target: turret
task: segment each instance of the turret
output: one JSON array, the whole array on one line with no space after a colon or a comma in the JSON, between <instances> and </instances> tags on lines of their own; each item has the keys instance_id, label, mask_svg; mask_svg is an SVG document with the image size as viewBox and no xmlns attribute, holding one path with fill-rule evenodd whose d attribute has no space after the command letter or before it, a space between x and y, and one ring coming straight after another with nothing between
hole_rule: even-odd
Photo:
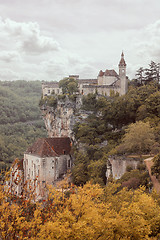
<instances>
[{"instance_id":1,"label":"turret","mask_svg":"<svg viewBox=\"0 0 160 240\"><path fill-rule=\"evenodd\" d=\"M128 88L128 82L126 76L126 63L124 59L124 53L122 52L120 61L118 67L119 65L119 71L120 85L121 91L120 89L120 94L123 95L127 92Z\"/></svg>"}]
</instances>

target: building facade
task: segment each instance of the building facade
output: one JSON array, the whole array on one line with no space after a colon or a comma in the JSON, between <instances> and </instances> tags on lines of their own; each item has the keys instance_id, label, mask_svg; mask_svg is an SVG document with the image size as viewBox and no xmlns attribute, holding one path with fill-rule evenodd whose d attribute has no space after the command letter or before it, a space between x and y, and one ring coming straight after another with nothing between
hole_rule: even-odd
<instances>
[{"instance_id":1,"label":"building facade","mask_svg":"<svg viewBox=\"0 0 160 240\"><path fill-rule=\"evenodd\" d=\"M16 159L13 164L11 169L10 188L13 194L20 196L20 195L25 194L25 196L29 195L32 191L34 194L36 200L41 199L46 197L46 186L50 185L54 186L59 181L63 179L68 170L70 170L72 166L71 149L72 144L69 137L55 137L51 138L42 138L37 140L32 146L28 148L24 155L24 159L20 161Z\"/></svg>"},{"instance_id":2,"label":"building facade","mask_svg":"<svg viewBox=\"0 0 160 240\"><path fill-rule=\"evenodd\" d=\"M84 95L86 95L90 93L96 93L100 95L103 95L110 96L111 92L119 93L119 95L123 95L127 92L128 88L128 79L126 75L126 63L124 59L124 55L122 51L120 62L119 62L118 68L119 66L119 73L118 75L114 69L110 70L106 69L105 71L100 70L100 71L97 78L95 79L81 79L80 80L79 75L69 75L69 78L72 78L78 81L79 94ZM52 94L62 94L62 89L58 87L58 82L44 82L42 85L42 89L43 97L48 96Z\"/></svg>"}]
</instances>

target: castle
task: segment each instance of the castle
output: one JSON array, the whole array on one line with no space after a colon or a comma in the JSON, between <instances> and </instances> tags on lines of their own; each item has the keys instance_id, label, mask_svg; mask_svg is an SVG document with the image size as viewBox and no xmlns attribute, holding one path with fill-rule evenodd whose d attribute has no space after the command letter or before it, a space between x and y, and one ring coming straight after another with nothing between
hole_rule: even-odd
<instances>
[{"instance_id":1,"label":"castle","mask_svg":"<svg viewBox=\"0 0 160 240\"><path fill-rule=\"evenodd\" d=\"M119 62L118 68L119 66L119 75L114 69L110 70L106 69L104 72L100 70L97 78L95 79L81 79L80 80L79 75L69 75L69 78L73 78L73 79L77 80L78 84L79 94L84 95L86 95L90 93L96 93L100 95L103 95L110 96L112 90L116 93L119 93L119 95L123 95L127 92L128 88L128 79L126 75L126 63L124 59L124 55L122 51L120 62ZM43 97L48 96L54 93L55 94L62 94L62 90L63 89L59 88L59 83L57 82L44 82L42 85L42 89Z\"/></svg>"}]
</instances>

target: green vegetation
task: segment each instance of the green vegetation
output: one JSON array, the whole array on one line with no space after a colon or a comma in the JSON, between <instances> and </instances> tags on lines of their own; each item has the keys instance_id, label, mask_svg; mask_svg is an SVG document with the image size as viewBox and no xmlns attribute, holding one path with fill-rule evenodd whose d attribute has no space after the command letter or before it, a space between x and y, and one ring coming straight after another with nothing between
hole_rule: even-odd
<instances>
[{"instance_id":1,"label":"green vegetation","mask_svg":"<svg viewBox=\"0 0 160 240\"><path fill-rule=\"evenodd\" d=\"M74 93L78 92L78 84L77 80L76 80L72 78L64 78L63 80L59 81L59 87L63 89L62 90L63 94L68 94L72 95Z\"/></svg>"},{"instance_id":2,"label":"green vegetation","mask_svg":"<svg viewBox=\"0 0 160 240\"><path fill-rule=\"evenodd\" d=\"M122 145L121 143L118 147L118 150L123 153L127 152L132 153L142 154L143 153L150 153L152 149L152 146L156 143L155 140L154 130L153 129L148 122L136 121L138 122L130 124L126 130L125 134L122 140Z\"/></svg>"},{"instance_id":3,"label":"green vegetation","mask_svg":"<svg viewBox=\"0 0 160 240\"><path fill-rule=\"evenodd\" d=\"M43 99L42 97L39 103L39 106L45 105L48 106L55 108L56 108L57 104L57 98L55 96L51 95L49 96L45 96Z\"/></svg>"},{"instance_id":4,"label":"green vegetation","mask_svg":"<svg viewBox=\"0 0 160 240\"><path fill-rule=\"evenodd\" d=\"M83 104L82 109L90 112L89 117L74 127L75 135L79 145L77 146L81 146L85 154L78 149L79 153L75 155L75 164L73 170L73 178L75 183L79 185L84 183L89 180L95 183L105 184L105 165L109 155L120 154L139 154L140 159L142 154L150 153L155 154L160 153L160 110L160 95L159 86L155 81L141 86L135 86L131 83L129 90L126 95L121 96L115 95L111 97L99 96L96 94L89 94L83 97ZM138 184L142 182L141 179L141 173L137 172L138 170L128 173L133 180L133 175L140 179ZM142 174L142 179L146 172L146 168ZM144 180L145 185L148 186L148 181ZM148 179L147 174L144 179ZM84 173L85 177L81 177ZM107 145L102 143L107 142ZM128 179L125 181L129 181L129 177Z\"/></svg>"},{"instance_id":5,"label":"green vegetation","mask_svg":"<svg viewBox=\"0 0 160 240\"><path fill-rule=\"evenodd\" d=\"M149 65L149 68L145 68L141 67L137 70L136 77L137 75L136 81L136 85L147 84L151 82L156 82L158 83L160 79L159 64L156 63L152 61L151 62Z\"/></svg>"},{"instance_id":6,"label":"green vegetation","mask_svg":"<svg viewBox=\"0 0 160 240\"><path fill-rule=\"evenodd\" d=\"M41 81L32 81L28 82L19 80L20 81L7 82L9 81L0 81L0 104L1 108L0 123L0 168L4 168L10 164L15 158L22 158L24 152L27 148L29 144L33 143L34 140L39 137L46 136L46 133L44 125L38 105L41 94Z\"/></svg>"}]
</instances>

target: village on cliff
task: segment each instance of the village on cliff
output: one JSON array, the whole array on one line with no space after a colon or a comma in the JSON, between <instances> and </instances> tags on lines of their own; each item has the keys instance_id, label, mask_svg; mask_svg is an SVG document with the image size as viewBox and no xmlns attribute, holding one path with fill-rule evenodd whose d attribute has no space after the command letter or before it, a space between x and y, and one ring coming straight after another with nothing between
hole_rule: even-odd
<instances>
[{"instance_id":1,"label":"village on cliff","mask_svg":"<svg viewBox=\"0 0 160 240\"><path fill-rule=\"evenodd\" d=\"M15 160L11 168L11 176L9 184L12 192L16 195L21 196L23 192L24 185L33 189L37 199L41 199L46 197L46 184L56 186L66 175L68 171L70 171L73 165L72 149L72 145L75 139L74 138L73 129L75 122L80 120L75 117L74 108L80 108L81 104L81 100L83 96L92 93L96 93L100 96L109 96L113 92L123 95L128 91L128 78L126 75L126 64L123 52L122 52L119 64L119 74L113 69L109 70L107 69L103 72L101 69L96 79L80 79L78 75L71 75L68 77L77 81L78 85L78 90L76 102L73 106L69 100L64 101L59 101L55 109L48 107L46 107L44 103L41 107L42 114L48 134L48 138L39 139L28 148L24 154L24 159L20 160ZM108 178L112 172L114 178L120 178L124 173L126 171L127 165L132 165L135 169L137 165L137 161L117 159L110 159L109 166L106 160L107 167L106 178ZM62 88L60 87L58 82L42 82L42 93L43 99L47 96L54 94L58 95L62 94ZM80 114L82 118L86 118L86 114L83 110Z\"/></svg>"}]
</instances>

